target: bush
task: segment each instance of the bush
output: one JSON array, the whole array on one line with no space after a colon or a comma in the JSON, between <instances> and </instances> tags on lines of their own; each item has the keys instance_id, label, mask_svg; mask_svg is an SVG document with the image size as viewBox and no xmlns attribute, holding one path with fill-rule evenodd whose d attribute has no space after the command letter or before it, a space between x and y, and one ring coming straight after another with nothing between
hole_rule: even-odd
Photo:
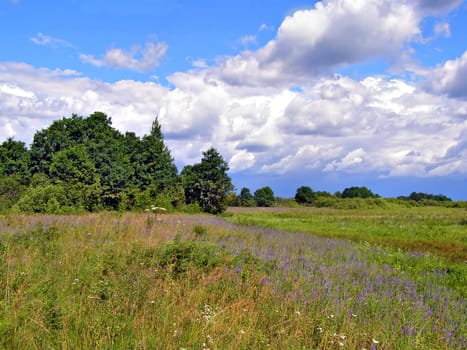
<instances>
[{"instance_id":1,"label":"bush","mask_svg":"<svg viewBox=\"0 0 467 350\"><path fill-rule=\"evenodd\" d=\"M226 251L211 243L205 242L183 241L176 239L176 240L169 242L157 249L156 253L157 267L167 270L176 277L190 270L197 270L201 272L208 272L215 268L228 262L228 255Z\"/></svg>"},{"instance_id":2,"label":"bush","mask_svg":"<svg viewBox=\"0 0 467 350\"><path fill-rule=\"evenodd\" d=\"M74 203L71 203L68 198L66 189L62 186L58 185L47 185L28 189L24 196L18 201L14 207L15 211L30 213L43 213L58 214L76 211L76 208L73 207Z\"/></svg>"}]
</instances>

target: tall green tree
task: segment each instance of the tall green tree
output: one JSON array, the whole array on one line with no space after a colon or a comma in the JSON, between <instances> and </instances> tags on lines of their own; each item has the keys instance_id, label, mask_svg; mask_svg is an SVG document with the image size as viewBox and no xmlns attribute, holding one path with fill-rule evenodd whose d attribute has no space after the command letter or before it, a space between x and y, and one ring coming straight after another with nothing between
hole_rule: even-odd
<instances>
[{"instance_id":1,"label":"tall green tree","mask_svg":"<svg viewBox=\"0 0 467 350\"><path fill-rule=\"evenodd\" d=\"M142 143L143 148L140 161L140 165L138 169L138 177L142 187L146 187L151 184L156 183L161 192L169 190L177 185L178 181L178 172L173 159L169 150L165 144L160 124L157 116L152 125L150 134L143 136Z\"/></svg>"},{"instance_id":2,"label":"tall green tree","mask_svg":"<svg viewBox=\"0 0 467 350\"><path fill-rule=\"evenodd\" d=\"M231 179L227 173L229 168L227 163L215 148L211 148L204 152L201 162L191 166L186 166L181 173L185 194L187 204L198 203L203 211L214 214L218 214L222 212L227 208L226 201L227 194L234 189Z\"/></svg>"}]
</instances>

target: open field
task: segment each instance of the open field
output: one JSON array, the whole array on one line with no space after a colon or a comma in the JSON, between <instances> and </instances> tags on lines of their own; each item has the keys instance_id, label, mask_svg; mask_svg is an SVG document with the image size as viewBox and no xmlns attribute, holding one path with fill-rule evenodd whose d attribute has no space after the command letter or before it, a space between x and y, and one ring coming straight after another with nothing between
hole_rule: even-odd
<instances>
[{"instance_id":1,"label":"open field","mask_svg":"<svg viewBox=\"0 0 467 350\"><path fill-rule=\"evenodd\" d=\"M218 217L202 215L102 214L58 216L0 216L0 348L13 349L61 348L66 349L427 349L466 349L467 343L465 284L465 262L411 251L405 252L374 245L362 228L362 243L312 235L306 230L288 228L297 234L274 228L282 221L293 225L294 221L307 220L299 209L294 220L290 211L271 213L231 213L228 219L251 225L242 227ZM372 212L369 218L360 220L358 212L339 211L331 215L313 214L323 222L334 220L336 229L347 223L378 232L397 228L397 219ZM460 222L458 231L444 231L455 244L466 244L462 215L450 212L442 217L421 218L412 226L435 227L434 232L416 231L420 239L432 237L443 243L443 231L436 222ZM394 216L408 214L407 224L423 212L393 212ZM327 229L321 223L316 233L322 235ZM255 216L259 224L271 226L267 228L256 227ZM358 227L348 232L358 235ZM346 230L334 230L342 236ZM396 234L409 242L402 233ZM273 218L282 214L282 220Z\"/></svg>"},{"instance_id":2,"label":"open field","mask_svg":"<svg viewBox=\"0 0 467 350\"><path fill-rule=\"evenodd\" d=\"M227 220L244 225L255 225L294 232L311 233L324 237L346 239L361 242L365 242L413 251L430 252L456 262L467 262L467 209L436 207L421 207L415 208L380 209L358 209L346 210L323 208L302 208L298 209L278 208L233 208L228 212L233 215Z\"/></svg>"}]
</instances>

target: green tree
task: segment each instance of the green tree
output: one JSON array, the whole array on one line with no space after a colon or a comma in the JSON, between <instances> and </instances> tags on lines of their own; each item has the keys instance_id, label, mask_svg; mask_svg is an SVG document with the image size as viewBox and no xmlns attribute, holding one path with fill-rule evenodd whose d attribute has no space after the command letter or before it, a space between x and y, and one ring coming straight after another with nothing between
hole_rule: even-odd
<instances>
[{"instance_id":1,"label":"green tree","mask_svg":"<svg viewBox=\"0 0 467 350\"><path fill-rule=\"evenodd\" d=\"M238 205L244 207L250 207L255 205L255 201L253 196L251 193L249 188L245 187L243 187L240 192L240 194L237 199Z\"/></svg>"},{"instance_id":2,"label":"green tree","mask_svg":"<svg viewBox=\"0 0 467 350\"><path fill-rule=\"evenodd\" d=\"M27 183L30 174L29 169L29 159L30 155L23 142L13 140L13 138L9 138L0 145L0 176L19 175L22 179L21 184Z\"/></svg>"},{"instance_id":3,"label":"green tree","mask_svg":"<svg viewBox=\"0 0 467 350\"><path fill-rule=\"evenodd\" d=\"M174 164L174 160L169 150L165 144L160 124L157 116L152 125L150 134L143 137L142 142L143 149L140 166L138 170L138 174L141 185L145 187L151 184L156 183L160 192L166 192L170 193L179 183L177 167Z\"/></svg>"},{"instance_id":4,"label":"green tree","mask_svg":"<svg viewBox=\"0 0 467 350\"><path fill-rule=\"evenodd\" d=\"M214 214L218 214L222 212L226 209L226 197L228 193L234 189L233 185L230 178L227 173L229 168L227 163L214 147L204 152L201 162L194 165L189 165L184 168L181 174L185 193L185 199L188 204L198 203L202 211Z\"/></svg>"},{"instance_id":5,"label":"green tree","mask_svg":"<svg viewBox=\"0 0 467 350\"><path fill-rule=\"evenodd\" d=\"M57 152L82 143L86 139L84 135L87 128L82 118L75 114L74 114L69 118L63 118L57 121L55 121L47 128L36 132L33 138L30 151L31 155L30 162L30 169L32 174L39 173L44 173L48 175L50 166L53 157Z\"/></svg>"},{"instance_id":6,"label":"green tree","mask_svg":"<svg viewBox=\"0 0 467 350\"><path fill-rule=\"evenodd\" d=\"M275 199L274 194L272 190L269 186L267 186L256 190L254 194L254 198L256 202L257 206L264 207L269 207L274 205L275 201Z\"/></svg>"},{"instance_id":7,"label":"green tree","mask_svg":"<svg viewBox=\"0 0 467 350\"><path fill-rule=\"evenodd\" d=\"M378 198L379 196L374 194L366 187L357 187L353 186L355 187L345 188L342 194L342 198Z\"/></svg>"},{"instance_id":8,"label":"green tree","mask_svg":"<svg viewBox=\"0 0 467 350\"><path fill-rule=\"evenodd\" d=\"M310 187L306 186L302 186L297 189L295 197L296 202L302 204L312 204L313 202L317 197L315 193Z\"/></svg>"}]
</instances>

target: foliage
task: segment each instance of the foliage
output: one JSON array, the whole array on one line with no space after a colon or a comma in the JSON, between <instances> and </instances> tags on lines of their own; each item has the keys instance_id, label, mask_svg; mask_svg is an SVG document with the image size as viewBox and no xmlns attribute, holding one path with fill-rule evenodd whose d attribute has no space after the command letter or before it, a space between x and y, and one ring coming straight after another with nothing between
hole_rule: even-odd
<instances>
[{"instance_id":1,"label":"foliage","mask_svg":"<svg viewBox=\"0 0 467 350\"><path fill-rule=\"evenodd\" d=\"M77 211L86 210L93 211L101 209L123 210L135 208L142 208L149 203L160 202L170 202L170 206L176 206L183 202L183 189L169 150L165 145L160 125L156 117L150 133L140 138L133 133L122 134L112 127L111 118L100 112L96 112L85 118L74 114L68 118L63 118L54 122L47 128L36 132L30 150L25 149L24 143L9 139L0 146L0 179L5 182L7 188L11 188L12 180L4 178L13 174L22 181L17 191L8 191L8 195L0 194L0 208L4 211L11 207L17 202L16 209L31 212L68 212L73 207ZM64 196L60 193L64 187L68 188ZM29 184L29 190L24 190ZM40 202L29 203L36 200ZM57 206L62 208L53 209Z\"/></svg>"},{"instance_id":2,"label":"foliage","mask_svg":"<svg viewBox=\"0 0 467 350\"><path fill-rule=\"evenodd\" d=\"M361 187L357 187L353 186L355 187L345 188L342 194L342 198L376 198L380 196L374 194L366 187L365 186Z\"/></svg>"},{"instance_id":3,"label":"foliage","mask_svg":"<svg viewBox=\"0 0 467 350\"><path fill-rule=\"evenodd\" d=\"M23 195L27 187L23 183L23 179L21 175L18 174L8 175L9 176L0 177L0 212L5 212L9 210Z\"/></svg>"},{"instance_id":4,"label":"foliage","mask_svg":"<svg viewBox=\"0 0 467 350\"><path fill-rule=\"evenodd\" d=\"M13 210L28 213L54 213L54 214L71 212L76 211L76 203L73 203L68 195L69 193L65 187L61 185L54 185L50 184L50 185L34 187L30 187L17 203L14 205Z\"/></svg>"},{"instance_id":5,"label":"foliage","mask_svg":"<svg viewBox=\"0 0 467 350\"><path fill-rule=\"evenodd\" d=\"M302 204L312 204L313 202L317 197L316 195L310 187L306 186L302 186L297 189L295 197L296 202Z\"/></svg>"},{"instance_id":6,"label":"foliage","mask_svg":"<svg viewBox=\"0 0 467 350\"><path fill-rule=\"evenodd\" d=\"M218 246L208 242L204 242L184 241L177 239L163 245L156 250L156 254L155 268L163 269L170 273L175 277L194 269L206 273L221 265L227 264L227 252L223 250Z\"/></svg>"},{"instance_id":7,"label":"foliage","mask_svg":"<svg viewBox=\"0 0 467 350\"><path fill-rule=\"evenodd\" d=\"M227 173L229 169L227 163L218 152L215 148L211 148L203 153L203 157L200 162L192 166L186 166L181 173L185 194L186 203L191 204L198 203L202 211L213 214L218 214L223 212L227 207L226 195L235 188L233 185L230 178Z\"/></svg>"},{"instance_id":8,"label":"foliage","mask_svg":"<svg viewBox=\"0 0 467 350\"><path fill-rule=\"evenodd\" d=\"M267 186L256 190L254 194L254 198L256 202L257 206L264 207L269 207L274 205L275 201L275 199L274 194L272 190L269 186Z\"/></svg>"},{"instance_id":9,"label":"foliage","mask_svg":"<svg viewBox=\"0 0 467 350\"><path fill-rule=\"evenodd\" d=\"M237 202L238 206L247 207L251 207L256 205L253 195L251 193L249 188L245 187L243 187L240 192L239 196L237 198Z\"/></svg>"},{"instance_id":10,"label":"foliage","mask_svg":"<svg viewBox=\"0 0 467 350\"><path fill-rule=\"evenodd\" d=\"M412 192L409 197L399 196L398 199L407 200L412 200L417 202L424 201L432 201L445 202L452 201L449 197L440 194L438 195L429 194L420 192Z\"/></svg>"},{"instance_id":11,"label":"foliage","mask_svg":"<svg viewBox=\"0 0 467 350\"><path fill-rule=\"evenodd\" d=\"M15 141L11 138L9 138L0 145L0 176L16 175L22 178L22 184L26 183L29 176L29 171L28 167L29 159L29 154L26 148L24 143L19 141Z\"/></svg>"}]
</instances>

